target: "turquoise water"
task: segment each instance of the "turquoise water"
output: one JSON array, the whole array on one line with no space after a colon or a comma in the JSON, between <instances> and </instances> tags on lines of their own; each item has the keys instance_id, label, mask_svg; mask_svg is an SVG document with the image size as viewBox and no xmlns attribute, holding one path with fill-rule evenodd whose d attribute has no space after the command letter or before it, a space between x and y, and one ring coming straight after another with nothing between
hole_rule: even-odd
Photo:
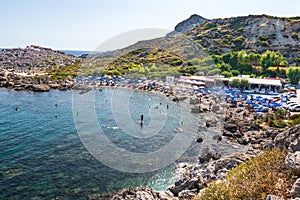
<instances>
[{"instance_id":1,"label":"turquoise water","mask_svg":"<svg viewBox=\"0 0 300 200\"><path fill-rule=\"evenodd\" d=\"M89 154L79 138L74 125L72 109L72 91L54 91L46 93L18 92L4 89L0 89L0 148L1 152L0 161L0 199L52 199L56 197L63 199L80 199L91 198L103 193L140 185L147 185L159 190L163 190L174 181L174 164L158 171L141 174L135 174L117 171L104 165ZM123 133L117 128L110 110L109 99L113 90L107 89L96 93L96 112L100 123L107 136L121 148L128 148L133 151L144 152L157 149L169 141L173 133L173 129L178 127L179 121L172 119L164 131L163 139L153 136L153 142L147 140L147 144L151 143L150 147L139 139L135 139ZM129 107L133 120L139 121L141 110L144 114L145 126L152 121L147 113L150 100L152 105L170 103L170 111L173 103L165 97L152 98L150 94L142 93L136 93Z\"/></svg>"},{"instance_id":2,"label":"turquoise water","mask_svg":"<svg viewBox=\"0 0 300 200\"><path fill-rule=\"evenodd\" d=\"M19 92L4 89L0 89L0 199L52 199L56 196L60 199L92 199L97 197L101 194L126 188L143 185L152 187L158 190L164 190L175 181L175 162L157 171L139 174L119 171L106 166L92 156L82 143L75 127L73 115L81 116L81 112L73 114L72 103L72 91L53 91L45 93ZM124 133L115 122L111 104L112 96L115 92L126 94L127 90L111 89L105 89L101 92L95 91L95 113L100 126L109 140L113 142L116 146L132 152L141 153L150 152L158 150L171 141L175 137L174 129L180 126L181 121L179 107L169 99L163 96L156 96L142 92L135 92L127 105L122 98L116 100L116 104L127 106L133 122L139 125L140 113L144 114L145 128L152 122L154 112L158 113L157 117L163 117L166 122L160 133L148 138L137 138ZM236 150L223 140L220 144L210 138L214 135L207 131L204 144L216 149L223 155L231 153ZM177 162L187 161L192 162L197 161L201 144L193 143L190 148ZM205 116L192 115L186 120L197 126ZM204 137L203 133L196 133L196 127L190 127L196 136ZM170 109L165 109L168 103ZM121 166L124 160L120 160Z\"/></svg>"}]
</instances>

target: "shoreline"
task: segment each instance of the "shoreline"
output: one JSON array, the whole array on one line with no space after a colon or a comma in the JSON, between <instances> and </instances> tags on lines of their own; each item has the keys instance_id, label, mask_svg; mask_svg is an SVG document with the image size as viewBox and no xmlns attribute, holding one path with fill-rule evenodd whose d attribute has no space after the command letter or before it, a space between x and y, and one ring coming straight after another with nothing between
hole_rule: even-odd
<instances>
[{"instance_id":1,"label":"shoreline","mask_svg":"<svg viewBox=\"0 0 300 200\"><path fill-rule=\"evenodd\" d=\"M195 184L195 179L200 177L188 177L190 178L183 177L183 174L188 173L192 174L194 170L204 169L211 165L215 165L219 162L223 161L227 159L235 160L239 160L240 164L247 160L252 156L257 156L263 149L267 149L270 147L266 144L274 144L274 138L283 131L279 129L269 129L264 128L261 132L257 133L257 134L261 135L263 131L264 133L263 137L255 140L264 140L259 142L266 145L257 145L254 143L254 148L242 155L239 151L231 155L222 158L218 157L214 157L208 149L207 153L208 154L204 156L206 160L202 163L194 163L190 164L186 163L181 163L177 164L176 170L180 170L179 176L182 176L180 180L174 183L174 185L167 188L167 191L156 191L152 189L145 189L148 187L141 187L129 189L124 189L120 191L114 191L107 193L111 196L109 198L130 193L137 193L143 191L153 196L157 196L168 199L172 199L187 196L194 196L200 189ZM118 89L122 89L131 90L139 92L145 92L149 94L162 96L167 97L171 100L177 94L168 94L168 97L164 92L153 90L146 90L142 89L118 86L102 86L98 87L83 87L76 90L84 90L88 88L97 89L105 88ZM227 130L226 134L220 133L221 137L225 137L231 144L235 144L239 143L240 136L235 135L231 134ZM190 107L194 106L196 104L188 103L187 101L195 96L187 94L186 93L187 97L184 102L186 104ZM208 184L213 181L213 178L204 184ZM210 176L215 177L211 172ZM252 135L254 139L257 135ZM249 146L253 144L251 141ZM31 92L33 91L28 91L24 90L27 92ZM252 140L252 137L248 138ZM245 143L242 140L241 143ZM205 111L204 114L207 112L209 111ZM5 88L9 90L9 88Z\"/></svg>"}]
</instances>

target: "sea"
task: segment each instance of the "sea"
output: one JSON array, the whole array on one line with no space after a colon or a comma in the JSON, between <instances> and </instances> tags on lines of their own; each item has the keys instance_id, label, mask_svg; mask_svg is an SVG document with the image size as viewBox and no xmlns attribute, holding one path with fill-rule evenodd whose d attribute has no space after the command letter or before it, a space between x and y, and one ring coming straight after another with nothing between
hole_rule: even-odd
<instances>
[{"instance_id":1,"label":"sea","mask_svg":"<svg viewBox=\"0 0 300 200\"><path fill-rule=\"evenodd\" d=\"M121 170L116 166L108 166L91 153L89 148L84 144L73 119L83 113L74 110L74 91L54 91L43 93L38 93L23 91L14 91L0 88L0 199L52 199L56 197L60 199L94 199L109 192L113 192L125 188L140 186L148 186L158 190L164 190L178 179L175 167L178 162L197 162L199 152L203 144L192 143L188 150L177 160L152 171L139 173ZM175 134L185 134L180 132L182 116L178 115L178 104L163 96L155 95L144 92L134 92L126 90L105 88L107 89L91 91L94 95L95 114L101 128L109 140L119 148L134 152L141 153L158 150L171 141ZM135 139L120 128L114 119L119 112L112 112L112 103L128 107L129 115L121 115L116 118L125 120L131 120L138 128L140 124L140 114L144 115L144 128L154 122L153 111L166 118L164 126L160 131L159 136ZM229 154L238 149L227 142L222 144L208 138L204 144L217 149L222 155ZM206 137L205 133L197 133L197 127L202 116L194 115L187 120L196 125L193 137ZM132 95L127 103L121 98L112 99L116 93ZM125 160L117 160L116 164L123 165ZM88 95L83 92L78 95Z\"/></svg>"}]
</instances>

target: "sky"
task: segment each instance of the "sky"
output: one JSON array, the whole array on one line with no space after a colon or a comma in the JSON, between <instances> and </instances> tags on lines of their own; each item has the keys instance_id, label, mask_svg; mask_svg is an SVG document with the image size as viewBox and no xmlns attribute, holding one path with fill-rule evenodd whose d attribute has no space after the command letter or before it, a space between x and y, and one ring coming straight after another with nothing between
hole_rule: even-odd
<instances>
[{"instance_id":1,"label":"sky","mask_svg":"<svg viewBox=\"0 0 300 200\"><path fill-rule=\"evenodd\" d=\"M162 35L169 31L172 31L178 23L188 18L193 14L197 14L207 19L241 16L245 16L251 14L263 14L286 17L300 15L300 0L294 0L207 0L99 0L0 0L0 25L1 29L0 34L0 48L25 47L32 44L61 50L92 50L110 41L118 35L142 29L143 31L148 30ZM149 34L149 37L158 37L158 35Z\"/></svg>"}]
</instances>

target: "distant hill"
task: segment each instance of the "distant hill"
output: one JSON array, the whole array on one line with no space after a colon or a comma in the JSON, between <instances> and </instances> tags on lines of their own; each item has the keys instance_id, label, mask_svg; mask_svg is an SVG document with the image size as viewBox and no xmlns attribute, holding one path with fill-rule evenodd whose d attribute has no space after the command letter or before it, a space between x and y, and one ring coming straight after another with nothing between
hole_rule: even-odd
<instances>
[{"instance_id":1,"label":"distant hill","mask_svg":"<svg viewBox=\"0 0 300 200\"><path fill-rule=\"evenodd\" d=\"M53 50L49 48L46 48L34 45L32 45L25 48L14 48L4 49L0 51L0 69L11 70L13 69L17 71L24 72L30 71L30 70L51 72L53 70L54 73L58 72L58 68L63 69L61 68L72 66L80 62L80 58L74 57L76 56L66 54L62 52Z\"/></svg>"}]
</instances>

